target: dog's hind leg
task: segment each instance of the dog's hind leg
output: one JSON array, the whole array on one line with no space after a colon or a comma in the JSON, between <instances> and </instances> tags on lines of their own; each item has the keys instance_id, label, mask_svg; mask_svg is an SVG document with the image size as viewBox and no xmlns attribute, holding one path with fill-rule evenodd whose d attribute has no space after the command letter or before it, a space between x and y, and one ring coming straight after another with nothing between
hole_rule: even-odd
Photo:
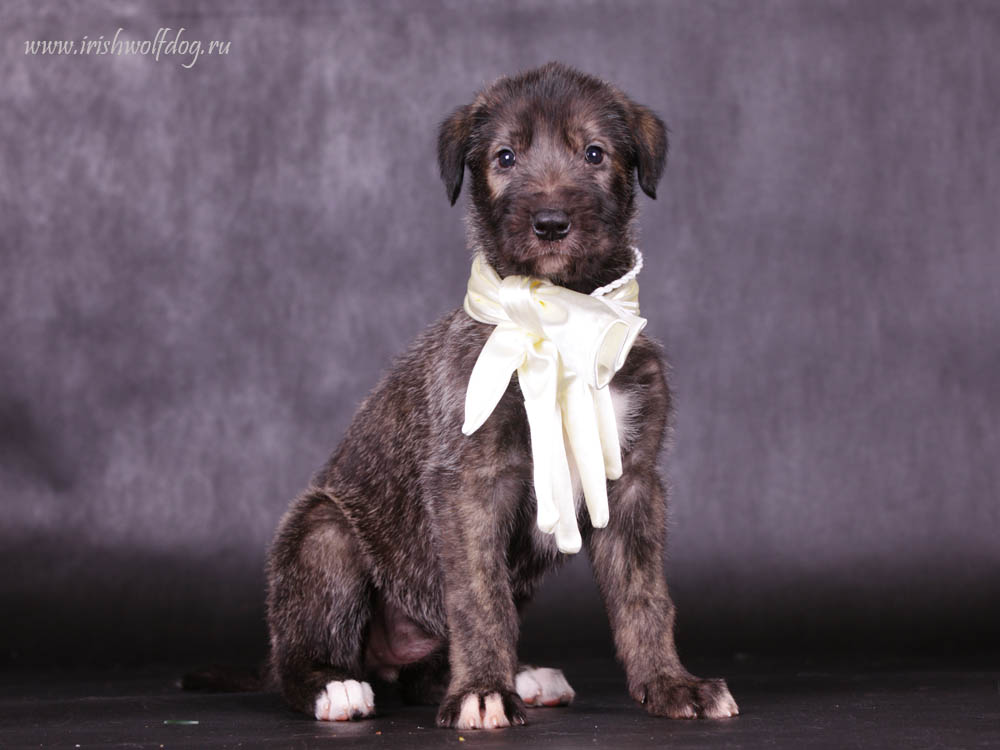
<instances>
[{"instance_id":1,"label":"dog's hind leg","mask_svg":"<svg viewBox=\"0 0 1000 750\"><path fill-rule=\"evenodd\" d=\"M370 685L364 681L363 651L365 635L371 615L373 595L368 567L343 514L327 492L313 487L296 501L281 522L269 558L268 622L271 646L271 670L290 706L323 720L359 719L374 713L374 698Z\"/></svg>"}]
</instances>

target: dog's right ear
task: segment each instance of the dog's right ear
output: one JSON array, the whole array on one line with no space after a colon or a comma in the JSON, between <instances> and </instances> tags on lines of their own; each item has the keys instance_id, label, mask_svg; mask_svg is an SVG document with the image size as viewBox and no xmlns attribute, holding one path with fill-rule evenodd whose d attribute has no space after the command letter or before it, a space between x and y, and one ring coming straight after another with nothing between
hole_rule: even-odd
<instances>
[{"instance_id":1,"label":"dog's right ear","mask_svg":"<svg viewBox=\"0 0 1000 750\"><path fill-rule=\"evenodd\" d=\"M454 205L459 195L463 181L466 155L468 151L472 124L472 105L466 105L455 110L440 126L438 140L438 156L440 171L450 203Z\"/></svg>"}]
</instances>

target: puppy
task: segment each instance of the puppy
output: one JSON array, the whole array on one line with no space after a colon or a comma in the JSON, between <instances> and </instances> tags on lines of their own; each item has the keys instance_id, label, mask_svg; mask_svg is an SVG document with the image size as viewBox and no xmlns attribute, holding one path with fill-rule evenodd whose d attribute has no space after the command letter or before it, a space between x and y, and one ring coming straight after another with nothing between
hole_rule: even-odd
<instances>
[{"instance_id":1,"label":"puppy","mask_svg":"<svg viewBox=\"0 0 1000 750\"><path fill-rule=\"evenodd\" d=\"M399 681L405 697L440 702L437 721L443 727L476 728L525 723L525 704L567 704L574 694L558 670L520 670L516 651L520 609L530 600L544 573L565 559L553 537L536 529L531 440L523 394L515 376L486 421L471 435L463 434L463 405L471 372L493 329L459 309L429 327L391 369L362 404L335 453L282 519L269 555L267 602L272 674L291 706L325 721L360 718L375 712L369 675ZM438 148L440 170L451 204L458 200L466 167L470 177L469 244L500 276L534 277L585 295L627 273L636 263L632 245L636 185L653 198L668 152L665 126L652 111L635 103L611 85L559 64L553 64L493 83L440 125ZM595 529L577 497L577 522L604 600L631 695L652 714L676 718L727 717L739 712L724 681L696 679L682 667L673 640L674 611L663 573L666 495L657 467L672 403L658 346L640 335L610 385L621 450L621 477L607 483L609 518Z\"/></svg>"}]
</instances>

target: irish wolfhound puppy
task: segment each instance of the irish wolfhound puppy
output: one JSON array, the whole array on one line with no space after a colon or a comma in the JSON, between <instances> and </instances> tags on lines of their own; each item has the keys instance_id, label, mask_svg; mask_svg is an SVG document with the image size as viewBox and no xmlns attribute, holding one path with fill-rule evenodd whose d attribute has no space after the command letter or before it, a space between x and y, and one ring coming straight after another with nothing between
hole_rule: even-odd
<instances>
[{"instance_id":1,"label":"irish wolfhound puppy","mask_svg":"<svg viewBox=\"0 0 1000 750\"><path fill-rule=\"evenodd\" d=\"M470 281L470 302L428 328L365 399L336 452L281 521L270 555L268 609L272 673L291 706L325 720L360 718L375 711L369 675L399 681L409 697L439 701L438 724L466 728L523 725L526 705L566 704L574 693L558 670L520 668L516 652L520 609L532 596L544 574L583 545L591 559L632 696L652 714L677 718L733 716L738 711L723 679L699 680L684 669L674 646L674 611L663 572L666 496L657 465L672 404L658 346L639 334L607 389L582 390L607 407L600 417L616 427L603 435L608 473L584 459L583 445L554 431L551 447L527 410L532 402L524 371L503 370L497 403L471 428L463 406L477 360L497 326L472 317L476 305ZM445 120L439 132L439 168L452 204L459 196L466 168L470 176L469 245L479 259L479 276L507 289L516 276L528 295L540 289L581 298L627 274L641 258L632 248L636 185L653 198L668 151L665 127L656 115L608 84L556 63L496 82ZM552 450L553 464L573 486L568 518L543 484L550 467L533 464L533 450ZM531 333L529 348L545 341Z\"/></svg>"}]
</instances>

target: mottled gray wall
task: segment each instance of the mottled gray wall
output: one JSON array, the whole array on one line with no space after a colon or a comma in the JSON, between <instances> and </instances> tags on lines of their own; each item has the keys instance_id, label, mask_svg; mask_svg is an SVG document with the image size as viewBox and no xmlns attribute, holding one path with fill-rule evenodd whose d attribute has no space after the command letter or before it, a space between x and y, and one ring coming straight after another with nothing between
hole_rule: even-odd
<instances>
[{"instance_id":1,"label":"mottled gray wall","mask_svg":"<svg viewBox=\"0 0 1000 750\"><path fill-rule=\"evenodd\" d=\"M0 660L195 658L208 651L252 656L262 651L262 566L265 547L283 508L330 452L376 376L427 322L461 302L467 270L460 208L449 208L434 160L435 127L444 114L496 76L557 59L611 80L662 114L671 128L671 159L656 203L642 198L643 311L670 354L678 402L669 571L680 609L682 647L730 653L794 641L811 650L846 644L974 645L1000 625L1000 29L1000 4L985 2L350 2L97 2L69 6L24 0L0 8L0 493ZM581 558L552 579L527 623L527 643L544 646L548 623L572 630L560 645L606 649L602 612ZM229 56L202 57L188 70L175 58L25 55L25 40L111 37L119 26L137 40L183 26L189 38L231 40Z\"/></svg>"}]
</instances>

